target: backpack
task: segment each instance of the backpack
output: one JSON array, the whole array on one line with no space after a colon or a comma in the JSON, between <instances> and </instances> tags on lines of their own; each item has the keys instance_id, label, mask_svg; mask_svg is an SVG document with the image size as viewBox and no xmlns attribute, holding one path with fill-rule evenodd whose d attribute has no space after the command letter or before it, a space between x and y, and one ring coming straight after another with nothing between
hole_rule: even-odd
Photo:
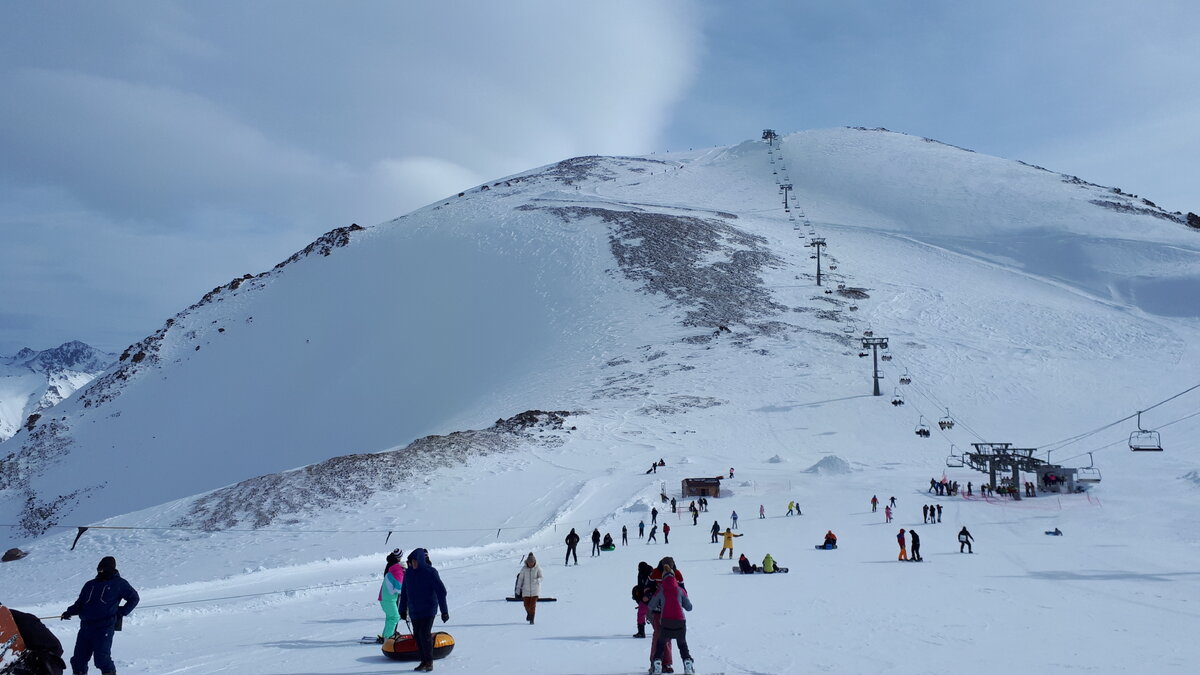
<instances>
[{"instance_id":1,"label":"backpack","mask_svg":"<svg viewBox=\"0 0 1200 675\"><path fill-rule=\"evenodd\" d=\"M968 535L964 533L960 533L958 537L958 540L962 543L966 543L968 540Z\"/></svg>"}]
</instances>

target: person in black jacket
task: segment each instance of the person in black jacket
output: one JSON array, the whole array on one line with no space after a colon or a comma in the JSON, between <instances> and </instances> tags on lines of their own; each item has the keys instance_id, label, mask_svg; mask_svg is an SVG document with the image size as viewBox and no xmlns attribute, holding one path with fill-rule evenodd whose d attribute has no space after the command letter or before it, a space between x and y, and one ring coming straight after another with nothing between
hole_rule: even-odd
<instances>
[{"instance_id":1,"label":"person in black jacket","mask_svg":"<svg viewBox=\"0 0 1200 675\"><path fill-rule=\"evenodd\" d=\"M422 548L417 548L410 553L407 559L409 568L403 581L399 603L401 620L408 620L411 613L411 624L421 661L414 671L428 672L433 670L433 645L432 628L439 610L443 623L448 622L447 592L438 572L430 563L427 550Z\"/></svg>"},{"instance_id":2,"label":"person in black jacket","mask_svg":"<svg viewBox=\"0 0 1200 675\"><path fill-rule=\"evenodd\" d=\"M600 550L601 542L601 536L598 529L594 529L591 536L592 546L592 556L599 556L601 552Z\"/></svg>"},{"instance_id":3,"label":"person in black jacket","mask_svg":"<svg viewBox=\"0 0 1200 675\"><path fill-rule=\"evenodd\" d=\"M567 537L566 535L565 541L567 548L566 556L564 564L569 565L572 558L577 566L578 562L576 549L580 539L580 538L573 527Z\"/></svg>"},{"instance_id":4,"label":"person in black jacket","mask_svg":"<svg viewBox=\"0 0 1200 675\"><path fill-rule=\"evenodd\" d=\"M34 615L9 608L0 603L0 613L7 612L11 615L25 647L19 658L9 666L10 670L3 671L14 675L62 675L66 667L61 657L64 651L60 642L54 634Z\"/></svg>"},{"instance_id":5,"label":"person in black jacket","mask_svg":"<svg viewBox=\"0 0 1200 675\"><path fill-rule=\"evenodd\" d=\"M140 599L137 593L129 583L121 577L117 569L115 558L106 555L98 564L96 577L86 583L81 590L79 597L61 616L64 621L78 615L81 623L70 664L74 672L79 674L86 673L89 660L93 660L97 668L105 675L117 672L111 657L111 648L115 630L119 628L122 617L129 615L137 605Z\"/></svg>"},{"instance_id":6,"label":"person in black jacket","mask_svg":"<svg viewBox=\"0 0 1200 675\"><path fill-rule=\"evenodd\" d=\"M917 533L913 529L909 529L909 534L911 538L911 555L909 559L911 561L922 561L923 559L920 554L920 539Z\"/></svg>"}]
</instances>

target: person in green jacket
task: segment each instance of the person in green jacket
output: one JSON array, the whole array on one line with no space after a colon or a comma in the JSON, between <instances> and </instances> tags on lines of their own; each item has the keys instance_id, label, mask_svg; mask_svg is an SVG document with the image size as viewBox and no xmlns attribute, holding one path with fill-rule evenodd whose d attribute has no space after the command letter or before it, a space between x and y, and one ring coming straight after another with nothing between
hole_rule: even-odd
<instances>
[{"instance_id":1,"label":"person in green jacket","mask_svg":"<svg viewBox=\"0 0 1200 675\"><path fill-rule=\"evenodd\" d=\"M772 556L768 553L764 558L762 564L762 569L764 573L776 573L776 565L774 560Z\"/></svg>"}]
</instances>

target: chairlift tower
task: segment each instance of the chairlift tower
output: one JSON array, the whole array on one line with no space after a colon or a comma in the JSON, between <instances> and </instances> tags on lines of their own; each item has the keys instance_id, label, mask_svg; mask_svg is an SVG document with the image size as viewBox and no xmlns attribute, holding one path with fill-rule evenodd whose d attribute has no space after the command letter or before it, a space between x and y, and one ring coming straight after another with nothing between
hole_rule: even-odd
<instances>
[{"instance_id":1,"label":"chairlift tower","mask_svg":"<svg viewBox=\"0 0 1200 675\"><path fill-rule=\"evenodd\" d=\"M816 248L816 258L817 262L816 273L816 284L821 287L821 250L826 244L824 237L813 237L809 245L810 246Z\"/></svg>"},{"instance_id":2,"label":"chairlift tower","mask_svg":"<svg viewBox=\"0 0 1200 675\"><path fill-rule=\"evenodd\" d=\"M788 192L793 189L793 185L790 183L785 183L780 185L780 187L783 192L783 204L785 208L785 212L789 211L788 200Z\"/></svg>"},{"instance_id":3,"label":"chairlift tower","mask_svg":"<svg viewBox=\"0 0 1200 675\"><path fill-rule=\"evenodd\" d=\"M769 145L773 147L773 142L779 135L772 129L764 129L762 135L762 140L768 140Z\"/></svg>"},{"instance_id":4,"label":"chairlift tower","mask_svg":"<svg viewBox=\"0 0 1200 675\"><path fill-rule=\"evenodd\" d=\"M884 337L864 337L862 340L862 348L865 349L869 347L872 349L873 357L873 396L881 396L879 383L883 376L879 368L878 357L878 348L888 349L888 338Z\"/></svg>"}]
</instances>

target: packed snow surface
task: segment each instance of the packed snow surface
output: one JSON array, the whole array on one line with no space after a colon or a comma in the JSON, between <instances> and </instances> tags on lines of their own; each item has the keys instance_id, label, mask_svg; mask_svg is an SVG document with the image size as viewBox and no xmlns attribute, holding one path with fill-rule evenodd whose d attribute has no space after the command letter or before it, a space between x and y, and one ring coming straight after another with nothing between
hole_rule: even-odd
<instances>
[{"instance_id":1,"label":"packed snow surface","mask_svg":"<svg viewBox=\"0 0 1200 675\"><path fill-rule=\"evenodd\" d=\"M52 508L47 535L12 534L29 557L0 566L0 601L46 617L61 613L104 555L113 555L143 599L113 645L119 673L383 674L411 670L356 640L383 628L377 596L387 550L427 547L448 588L453 651L436 672L634 674L649 667L649 640L634 639L636 564L673 556L692 599L687 635L699 673L935 673L952 666L978 672L1192 672L1200 651L1192 634L1200 614L1199 527L1192 515L1200 492L1200 389L1151 407L1200 383L1200 234L1130 196L1047 171L889 132L845 129L794 134L772 147L763 142L643 158L579 158L468 190L391 223L351 233L335 247L223 290L178 317L91 388L52 411L50 422L18 435L25 471L6 477L4 516L31 522L25 496ZM1104 478L1084 492L1015 500L964 493L988 477L945 461L974 442L1011 442L1068 467L1098 466ZM739 515L735 549L757 563L769 552L789 574L737 576L708 533ZM534 552L546 573L535 625L505 598L527 553ZM722 490L693 526L681 480L717 476ZM889 338L880 397L872 396L871 355L859 357L864 332ZM1139 409L1144 427L1161 430L1164 453L1131 453L1126 445ZM925 562L897 562L899 528L919 531ZM624 525L631 543L594 558L587 553L593 527L618 539ZM672 532L649 544L636 535L655 507ZM563 539L572 527L582 535L579 565L563 565ZM957 497L931 495L928 480L944 476L965 486ZM822 287L816 285L813 237L824 237ZM965 525L975 537L973 554L960 553L956 534ZM943 506L942 523L917 522L928 503ZM74 623L49 622L70 651ZM88 530L70 551L76 524L135 528ZM838 534L838 550L815 550L827 529ZM884 503L897 501L894 522L885 523ZM787 212L778 184L793 184ZM804 515L783 515L794 499Z\"/></svg>"}]
</instances>

